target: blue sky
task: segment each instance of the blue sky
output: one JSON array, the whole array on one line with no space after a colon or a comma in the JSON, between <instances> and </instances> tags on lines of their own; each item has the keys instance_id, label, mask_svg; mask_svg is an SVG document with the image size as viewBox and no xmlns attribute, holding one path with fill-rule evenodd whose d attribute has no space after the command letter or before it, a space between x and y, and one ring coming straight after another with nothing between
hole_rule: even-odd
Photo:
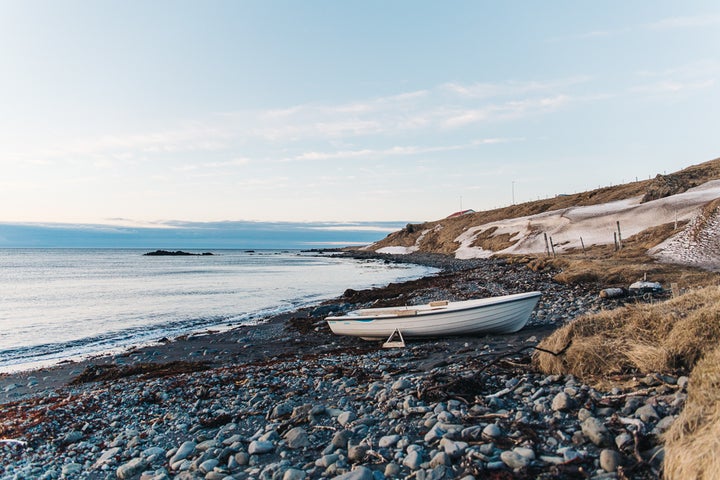
<instances>
[{"instance_id":1,"label":"blue sky","mask_svg":"<svg viewBox=\"0 0 720 480\"><path fill-rule=\"evenodd\" d=\"M720 107L720 6L716 1L577 2L401 1L10 1L0 1L0 224L48 223L167 227L174 222L359 222L365 230L372 223L436 220L462 208L487 209L525 201L645 178L718 157L716 118ZM379 237L386 235L387 223L378 228Z\"/></svg>"}]
</instances>

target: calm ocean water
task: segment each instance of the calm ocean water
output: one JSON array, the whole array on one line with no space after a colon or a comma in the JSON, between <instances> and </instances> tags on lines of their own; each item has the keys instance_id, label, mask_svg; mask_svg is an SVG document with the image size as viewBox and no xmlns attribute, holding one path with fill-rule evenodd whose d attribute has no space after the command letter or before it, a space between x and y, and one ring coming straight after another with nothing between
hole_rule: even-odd
<instances>
[{"instance_id":1,"label":"calm ocean water","mask_svg":"<svg viewBox=\"0 0 720 480\"><path fill-rule=\"evenodd\" d=\"M254 324L272 314L291 310L340 295L347 288L364 288L423 276L435 271L426 267L344 259L295 251L261 251L219 250L212 256L185 256L157 257L143 256L146 250L90 249L0 249L0 372L28 368L89 354L109 351L193 331Z\"/></svg>"}]
</instances>

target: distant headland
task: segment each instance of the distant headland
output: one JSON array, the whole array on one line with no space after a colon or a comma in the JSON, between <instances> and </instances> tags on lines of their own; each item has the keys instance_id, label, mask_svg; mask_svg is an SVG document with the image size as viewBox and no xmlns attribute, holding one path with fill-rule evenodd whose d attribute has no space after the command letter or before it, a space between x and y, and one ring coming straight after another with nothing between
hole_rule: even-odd
<instances>
[{"instance_id":1,"label":"distant headland","mask_svg":"<svg viewBox=\"0 0 720 480\"><path fill-rule=\"evenodd\" d=\"M157 251L149 252L142 255L147 256L210 256L215 254L210 252L198 253L194 253L182 251L178 250L179 251L155 250Z\"/></svg>"}]
</instances>

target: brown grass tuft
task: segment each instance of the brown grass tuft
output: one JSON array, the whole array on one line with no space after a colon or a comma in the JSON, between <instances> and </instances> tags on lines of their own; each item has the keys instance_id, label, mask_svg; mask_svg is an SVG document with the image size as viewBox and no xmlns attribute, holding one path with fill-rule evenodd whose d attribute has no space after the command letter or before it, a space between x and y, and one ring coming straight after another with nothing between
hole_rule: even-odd
<instances>
[{"instance_id":1,"label":"brown grass tuft","mask_svg":"<svg viewBox=\"0 0 720 480\"><path fill-rule=\"evenodd\" d=\"M600 377L617 374L661 372L674 372L678 370L690 370L700 357L720 342L720 287L712 286L657 304L636 304L579 318L561 328L541 342L539 347L556 352L571 344L563 355L555 356L538 351L534 355L533 361L542 372L555 374L568 373L586 380L596 380Z\"/></svg>"},{"instance_id":2,"label":"brown grass tuft","mask_svg":"<svg viewBox=\"0 0 720 480\"><path fill-rule=\"evenodd\" d=\"M690 377L687 402L682 412L664 436L665 448L664 471L665 478L669 480L700 479L717 479L720 474L720 347L714 347L697 364Z\"/></svg>"}]
</instances>

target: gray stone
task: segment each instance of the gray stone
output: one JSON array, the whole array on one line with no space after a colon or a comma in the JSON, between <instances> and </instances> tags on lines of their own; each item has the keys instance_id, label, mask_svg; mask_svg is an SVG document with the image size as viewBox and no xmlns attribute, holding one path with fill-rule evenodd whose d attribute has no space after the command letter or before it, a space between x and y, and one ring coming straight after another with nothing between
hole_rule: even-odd
<instances>
[{"instance_id":1,"label":"gray stone","mask_svg":"<svg viewBox=\"0 0 720 480\"><path fill-rule=\"evenodd\" d=\"M153 446L146 449L142 451L142 456L146 458L153 457L157 458L160 457L164 457L166 452L163 448L157 446Z\"/></svg>"},{"instance_id":2,"label":"gray stone","mask_svg":"<svg viewBox=\"0 0 720 480\"><path fill-rule=\"evenodd\" d=\"M427 443L431 443L440 438L441 438L445 435L446 431L441 424L437 423L436 422L424 436L424 441Z\"/></svg>"},{"instance_id":3,"label":"gray stone","mask_svg":"<svg viewBox=\"0 0 720 480\"><path fill-rule=\"evenodd\" d=\"M181 445L169 461L170 464L173 464L188 457L194 452L196 447L196 443L192 441L186 441Z\"/></svg>"},{"instance_id":4,"label":"gray stone","mask_svg":"<svg viewBox=\"0 0 720 480\"><path fill-rule=\"evenodd\" d=\"M604 424L598 419L594 417L590 417L581 423L582 432L594 445L601 447L611 445L612 439L610 433Z\"/></svg>"},{"instance_id":5,"label":"gray stone","mask_svg":"<svg viewBox=\"0 0 720 480\"><path fill-rule=\"evenodd\" d=\"M357 419L357 415L353 412L351 411L343 411L337 418L339 424L340 422L340 425L345 426L354 420Z\"/></svg>"},{"instance_id":6,"label":"gray stone","mask_svg":"<svg viewBox=\"0 0 720 480\"><path fill-rule=\"evenodd\" d=\"M246 452L239 452L234 455L235 460L240 466L244 466L248 465L249 461L249 454Z\"/></svg>"},{"instance_id":7,"label":"gray stone","mask_svg":"<svg viewBox=\"0 0 720 480\"><path fill-rule=\"evenodd\" d=\"M305 429L301 427L295 427L287 432L285 435L288 447L292 449L297 449L309 446L310 444L309 438L307 433Z\"/></svg>"},{"instance_id":8,"label":"gray stone","mask_svg":"<svg viewBox=\"0 0 720 480\"><path fill-rule=\"evenodd\" d=\"M215 471L210 471L212 472L208 472L204 477L204 480L226 480L228 476L229 475L225 472ZM154 477L150 480L156 480ZM140 480L145 480L141 478Z\"/></svg>"},{"instance_id":9,"label":"gray stone","mask_svg":"<svg viewBox=\"0 0 720 480\"><path fill-rule=\"evenodd\" d=\"M417 449L409 452L403 461L403 465L407 467L412 470L417 470L420 466L423 460L422 450Z\"/></svg>"},{"instance_id":10,"label":"gray stone","mask_svg":"<svg viewBox=\"0 0 720 480\"><path fill-rule=\"evenodd\" d=\"M276 405L272 410L270 418L279 418L291 415L294 408L292 404L288 402L284 402L286 403L281 403Z\"/></svg>"},{"instance_id":11,"label":"gray stone","mask_svg":"<svg viewBox=\"0 0 720 480\"><path fill-rule=\"evenodd\" d=\"M622 433L615 437L615 443L618 449L621 449L629 445L633 442L633 437L629 434L625 432Z\"/></svg>"},{"instance_id":12,"label":"gray stone","mask_svg":"<svg viewBox=\"0 0 720 480\"><path fill-rule=\"evenodd\" d=\"M340 455L336 454L330 454L328 455L324 455L320 458L315 461L315 466L326 468L338 461Z\"/></svg>"},{"instance_id":13,"label":"gray stone","mask_svg":"<svg viewBox=\"0 0 720 480\"><path fill-rule=\"evenodd\" d=\"M592 417L592 412L585 408L580 408L577 415L578 416L578 420L581 422L585 421L586 419Z\"/></svg>"},{"instance_id":14,"label":"gray stone","mask_svg":"<svg viewBox=\"0 0 720 480\"><path fill-rule=\"evenodd\" d=\"M412 387L412 385L410 381L404 378L402 378L393 383L392 387L392 390L397 391L405 390Z\"/></svg>"},{"instance_id":15,"label":"gray stone","mask_svg":"<svg viewBox=\"0 0 720 480\"><path fill-rule=\"evenodd\" d=\"M500 458L504 464L513 469L526 467L530 464L531 460L524 456L514 451L503 451L500 456Z\"/></svg>"},{"instance_id":16,"label":"gray stone","mask_svg":"<svg viewBox=\"0 0 720 480\"><path fill-rule=\"evenodd\" d=\"M80 474L83 469L82 465L78 463L70 463L62 466L61 473L63 476L71 478L76 475Z\"/></svg>"},{"instance_id":17,"label":"gray stone","mask_svg":"<svg viewBox=\"0 0 720 480\"><path fill-rule=\"evenodd\" d=\"M517 447L512 450L516 453L531 460L533 460L536 458L534 450L530 448L526 447Z\"/></svg>"},{"instance_id":18,"label":"gray stone","mask_svg":"<svg viewBox=\"0 0 720 480\"><path fill-rule=\"evenodd\" d=\"M567 393L563 392L559 392L553 399L552 402L551 407L553 411L566 411L572 408L574 403L571 397Z\"/></svg>"},{"instance_id":19,"label":"gray stone","mask_svg":"<svg viewBox=\"0 0 720 480\"><path fill-rule=\"evenodd\" d=\"M104 465L108 465L114 463L115 463L115 458L122 449L119 447L113 447L104 451L101 455L96 461L93 467L95 469L99 468Z\"/></svg>"},{"instance_id":20,"label":"gray stone","mask_svg":"<svg viewBox=\"0 0 720 480\"><path fill-rule=\"evenodd\" d=\"M564 462L571 462L580 458L583 458L581 454L575 450L571 448L566 448L562 453Z\"/></svg>"},{"instance_id":21,"label":"gray stone","mask_svg":"<svg viewBox=\"0 0 720 480\"><path fill-rule=\"evenodd\" d=\"M353 435L351 431L347 430L340 430L335 433L332 438L331 443L333 447L338 448L346 449L349 440Z\"/></svg>"},{"instance_id":22,"label":"gray stone","mask_svg":"<svg viewBox=\"0 0 720 480\"><path fill-rule=\"evenodd\" d=\"M599 461L601 468L607 472L616 472L619 466L623 465L623 458L621 454L614 450L608 449L603 449L600 454Z\"/></svg>"},{"instance_id":23,"label":"gray stone","mask_svg":"<svg viewBox=\"0 0 720 480\"><path fill-rule=\"evenodd\" d=\"M359 445L354 445L348 448L348 458L351 462L355 463L359 463L364 461L366 455L369 448L367 445L361 444Z\"/></svg>"},{"instance_id":24,"label":"gray stone","mask_svg":"<svg viewBox=\"0 0 720 480\"><path fill-rule=\"evenodd\" d=\"M291 468L286 470L283 476L282 480L304 480L308 475L302 470Z\"/></svg>"},{"instance_id":25,"label":"gray stone","mask_svg":"<svg viewBox=\"0 0 720 480\"><path fill-rule=\"evenodd\" d=\"M635 417L646 423L660 419L655 409L655 408L650 405L644 405L640 407L635 411Z\"/></svg>"},{"instance_id":26,"label":"gray stone","mask_svg":"<svg viewBox=\"0 0 720 480\"><path fill-rule=\"evenodd\" d=\"M447 438L441 439L439 444L447 455L452 458L458 458L463 456L468 446L467 442L454 441Z\"/></svg>"},{"instance_id":27,"label":"gray stone","mask_svg":"<svg viewBox=\"0 0 720 480\"><path fill-rule=\"evenodd\" d=\"M217 442L213 439L209 440L207 440L197 444L196 449L200 451L206 451L211 448L213 448L217 446Z\"/></svg>"},{"instance_id":28,"label":"gray stone","mask_svg":"<svg viewBox=\"0 0 720 480\"><path fill-rule=\"evenodd\" d=\"M387 435L380 438L378 442L378 447L383 448L389 448L394 446L400 440L401 436L396 434L394 435Z\"/></svg>"},{"instance_id":29,"label":"gray stone","mask_svg":"<svg viewBox=\"0 0 720 480\"><path fill-rule=\"evenodd\" d=\"M439 466L448 466L452 464L451 460L447 453L443 452L438 452L430 461L430 467L435 468Z\"/></svg>"},{"instance_id":30,"label":"gray stone","mask_svg":"<svg viewBox=\"0 0 720 480\"><path fill-rule=\"evenodd\" d=\"M62 438L60 443L63 445L68 445L73 444L79 441L83 438L83 433L80 431L72 431L70 432L69 432Z\"/></svg>"},{"instance_id":31,"label":"gray stone","mask_svg":"<svg viewBox=\"0 0 720 480\"><path fill-rule=\"evenodd\" d=\"M263 442L274 442L280 440L280 437L276 430L272 429L260 436L260 437L256 439Z\"/></svg>"},{"instance_id":32,"label":"gray stone","mask_svg":"<svg viewBox=\"0 0 720 480\"><path fill-rule=\"evenodd\" d=\"M504 469L506 465L503 461L491 461L487 463L487 469L492 471Z\"/></svg>"},{"instance_id":33,"label":"gray stone","mask_svg":"<svg viewBox=\"0 0 720 480\"><path fill-rule=\"evenodd\" d=\"M141 472L148 466L147 462L141 458L134 458L126 463L120 466L116 471L116 476L120 479L129 479Z\"/></svg>"},{"instance_id":34,"label":"gray stone","mask_svg":"<svg viewBox=\"0 0 720 480\"><path fill-rule=\"evenodd\" d=\"M341 475L334 477L333 480L373 480L373 475L372 470L366 467L360 466L351 471Z\"/></svg>"},{"instance_id":35,"label":"gray stone","mask_svg":"<svg viewBox=\"0 0 720 480\"><path fill-rule=\"evenodd\" d=\"M659 435L667 431L671 427L674 422L676 418L672 415L668 415L659 420L655 426L653 430L653 434Z\"/></svg>"},{"instance_id":36,"label":"gray stone","mask_svg":"<svg viewBox=\"0 0 720 480\"><path fill-rule=\"evenodd\" d=\"M256 440L251 442L248 447L248 452L250 455L259 454L265 454L274 451L274 444L269 441Z\"/></svg>"},{"instance_id":37,"label":"gray stone","mask_svg":"<svg viewBox=\"0 0 720 480\"><path fill-rule=\"evenodd\" d=\"M492 439L500 437L502 433L501 429L495 424L489 424L483 429L482 436L485 438Z\"/></svg>"},{"instance_id":38,"label":"gray stone","mask_svg":"<svg viewBox=\"0 0 720 480\"><path fill-rule=\"evenodd\" d=\"M216 459L214 457L203 462L199 465L199 470L204 473L208 473L212 471L220 462Z\"/></svg>"},{"instance_id":39,"label":"gray stone","mask_svg":"<svg viewBox=\"0 0 720 480\"><path fill-rule=\"evenodd\" d=\"M400 471L400 467L397 463L391 462L386 465L384 472L385 477L392 478L396 477L399 475Z\"/></svg>"}]
</instances>

